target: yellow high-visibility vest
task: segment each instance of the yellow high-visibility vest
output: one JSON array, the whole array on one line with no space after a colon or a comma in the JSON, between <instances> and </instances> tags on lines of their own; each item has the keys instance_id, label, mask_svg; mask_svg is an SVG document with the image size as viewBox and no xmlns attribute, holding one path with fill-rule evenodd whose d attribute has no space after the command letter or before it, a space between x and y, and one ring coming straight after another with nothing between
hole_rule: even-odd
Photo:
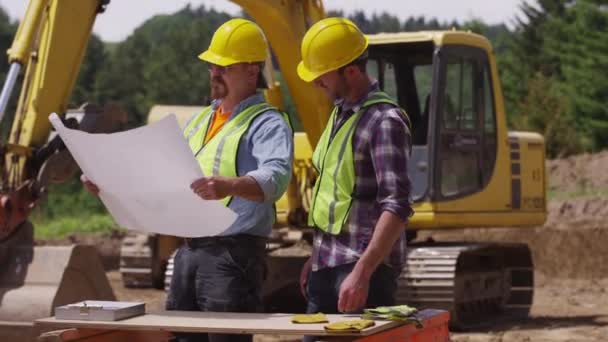
<instances>
[{"instance_id":1,"label":"yellow high-visibility vest","mask_svg":"<svg viewBox=\"0 0 608 342\"><path fill-rule=\"evenodd\" d=\"M316 182L313 192L313 198L308 222L310 226L315 226L327 233L335 235L339 234L345 225L351 207L355 181L353 150L352 142L355 129L361 116L369 106L381 103L389 103L400 109L398 104L394 101L384 92L374 92L363 104L360 109L344 122L331 138L333 132L338 108L334 108L329 119L330 124L327 125L313 153L313 163L319 172L319 176ZM407 121L409 126L409 119L405 111L401 109Z\"/></svg>"},{"instance_id":2,"label":"yellow high-visibility vest","mask_svg":"<svg viewBox=\"0 0 608 342\"><path fill-rule=\"evenodd\" d=\"M194 154L205 176L217 176L234 177L238 176L237 169L237 156L239 144L242 138L255 118L264 113L271 110L281 113L280 111L266 103L261 103L250 106L226 122L214 136L204 144L205 137L211 121L213 110L211 106L206 108L188 124L184 131L184 135L187 139L190 147ZM227 207L233 196L229 196L221 200ZM287 116L283 112L283 117L289 123Z\"/></svg>"}]
</instances>

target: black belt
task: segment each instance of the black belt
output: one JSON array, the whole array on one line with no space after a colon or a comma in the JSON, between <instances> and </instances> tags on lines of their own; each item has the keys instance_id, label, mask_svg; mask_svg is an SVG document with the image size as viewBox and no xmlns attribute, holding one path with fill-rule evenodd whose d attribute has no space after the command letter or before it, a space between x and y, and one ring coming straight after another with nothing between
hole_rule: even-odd
<instances>
[{"instance_id":1,"label":"black belt","mask_svg":"<svg viewBox=\"0 0 608 342\"><path fill-rule=\"evenodd\" d=\"M255 247L253 246L265 247L268 239L264 237L246 234L236 234L238 235L218 236L205 237L193 238L184 238L184 242L187 247L191 249L196 248L201 248L209 246L226 245L224 246L239 245L248 246Z\"/></svg>"}]
</instances>

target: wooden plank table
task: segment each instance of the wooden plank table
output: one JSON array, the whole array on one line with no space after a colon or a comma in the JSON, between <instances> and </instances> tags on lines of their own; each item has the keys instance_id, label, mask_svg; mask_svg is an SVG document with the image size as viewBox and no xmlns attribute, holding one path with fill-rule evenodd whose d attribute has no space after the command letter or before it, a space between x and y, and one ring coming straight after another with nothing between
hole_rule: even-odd
<instances>
[{"instance_id":1,"label":"wooden plank table","mask_svg":"<svg viewBox=\"0 0 608 342\"><path fill-rule=\"evenodd\" d=\"M448 322L450 313L440 310L424 310L417 314L423 323L423 328L418 329L412 324L390 321L376 321L375 326L367 328L358 333L338 332L328 332L322 327L326 324L297 324L291 323L292 314L229 313L176 311L167 311L147 314L119 321L102 321L58 320L53 317L36 320L35 323L41 331L52 329L56 331L44 333L40 336L39 341L58 342L76 341L153 342L169 341L172 332L196 332L242 334L310 335L323 336L322 341L362 341L445 342L449 341ZM358 319L360 315L344 315L326 315L331 323L345 320Z\"/></svg>"}]
</instances>

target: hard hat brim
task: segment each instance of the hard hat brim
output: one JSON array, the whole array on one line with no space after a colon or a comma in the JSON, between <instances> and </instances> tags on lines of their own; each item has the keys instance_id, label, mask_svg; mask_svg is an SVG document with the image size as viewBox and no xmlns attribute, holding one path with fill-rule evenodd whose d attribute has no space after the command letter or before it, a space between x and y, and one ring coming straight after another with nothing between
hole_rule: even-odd
<instances>
[{"instance_id":1,"label":"hard hat brim","mask_svg":"<svg viewBox=\"0 0 608 342\"><path fill-rule=\"evenodd\" d=\"M316 72L316 73L310 70L306 67L302 61L298 63L297 70L298 75L303 81L307 82L311 82L320 77L323 73Z\"/></svg>"},{"instance_id":2,"label":"hard hat brim","mask_svg":"<svg viewBox=\"0 0 608 342\"><path fill-rule=\"evenodd\" d=\"M211 51L207 50L197 56L199 59L204 61L210 63L220 66L227 66L238 63L240 62L236 60L231 58L219 55Z\"/></svg>"}]
</instances>

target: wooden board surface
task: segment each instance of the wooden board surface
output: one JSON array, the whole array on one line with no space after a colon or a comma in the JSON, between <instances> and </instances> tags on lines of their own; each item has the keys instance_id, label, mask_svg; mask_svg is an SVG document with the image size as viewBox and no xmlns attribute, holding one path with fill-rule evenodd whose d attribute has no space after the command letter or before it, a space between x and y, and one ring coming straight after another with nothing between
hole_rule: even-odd
<instances>
[{"instance_id":1,"label":"wooden board surface","mask_svg":"<svg viewBox=\"0 0 608 342\"><path fill-rule=\"evenodd\" d=\"M232 313L173 311L165 311L157 313L153 313L118 321L96 321L58 320L53 317L36 320L36 324L40 325L46 328L86 328L109 329L146 330L156 330L178 332L201 332L247 334L313 335L350 336L368 336L401 325L401 322L383 321L376 321L376 325L357 333L328 333L323 329L324 324L297 324L291 323L292 314ZM360 315L326 315L331 323L346 320L358 319Z\"/></svg>"}]
</instances>

